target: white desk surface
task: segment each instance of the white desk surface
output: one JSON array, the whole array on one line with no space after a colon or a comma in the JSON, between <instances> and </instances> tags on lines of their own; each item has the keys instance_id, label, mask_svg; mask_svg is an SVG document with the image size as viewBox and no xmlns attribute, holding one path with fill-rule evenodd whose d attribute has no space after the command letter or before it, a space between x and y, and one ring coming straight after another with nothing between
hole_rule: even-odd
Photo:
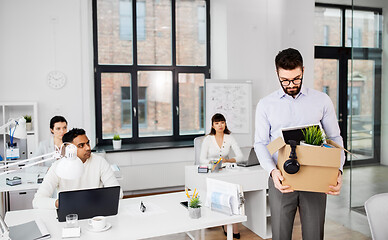
<instances>
[{"instance_id":1,"label":"white desk surface","mask_svg":"<svg viewBox=\"0 0 388 240\"><path fill-rule=\"evenodd\" d=\"M206 178L212 178L232 183L239 184L242 186L244 192L253 191L264 189L268 188L268 174L260 165L249 167L238 167L231 169L225 168L218 172L210 173L198 173L197 169L198 167L197 165L185 166L185 183L186 187L192 188L196 188L206 190Z\"/></svg>"},{"instance_id":2,"label":"white desk surface","mask_svg":"<svg viewBox=\"0 0 388 240\"><path fill-rule=\"evenodd\" d=\"M174 193L127 199L120 200L119 213L115 216L111 216L107 218L108 222L112 224L112 228L104 232L95 233L87 230L88 226L87 220L80 220L79 224L81 228L81 239L105 240L108 239L138 239L154 237L196 230L247 221L247 217L243 215L228 216L224 214L212 211L208 208L202 206L202 217L198 219L193 219L189 218L187 209L180 205L181 201L188 200L183 192L178 193ZM51 239L61 239L61 230L67 224L63 222L59 223L56 218L56 210L51 210L31 209L33 210L12 211L6 213L5 222L10 226L24 223L40 217L43 220L51 235ZM130 209L134 208L139 209L140 205L141 200L146 207L157 206L159 210L153 211L149 209L143 214L138 210L131 215ZM231 224L230 229L231 234Z\"/></svg>"},{"instance_id":3,"label":"white desk surface","mask_svg":"<svg viewBox=\"0 0 388 240\"><path fill-rule=\"evenodd\" d=\"M27 190L34 189L38 189L40 185L40 184L37 183L37 178L39 174L43 178L46 173L48 168L46 167L31 167L31 168L20 171L14 172L9 174L5 174L0 176L0 192L15 191ZM22 184L16 185L14 186L10 186L6 184L6 178L12 178L15 176L21 177L22 181Z\"/></svg>"}]
</instances>

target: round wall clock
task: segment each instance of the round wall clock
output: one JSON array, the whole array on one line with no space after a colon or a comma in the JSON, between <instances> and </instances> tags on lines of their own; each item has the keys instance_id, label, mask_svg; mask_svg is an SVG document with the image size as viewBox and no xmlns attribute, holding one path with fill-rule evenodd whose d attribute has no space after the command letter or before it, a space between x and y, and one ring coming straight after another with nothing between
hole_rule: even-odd
<instances>
[{"instance_id":1,"label":"round wall clock","mask_svg":"<svg viewBox=\"0 0 388 240\"><path fill-rule=\"evenodd\" d=\"M66 78L65 74L59 71L50 71L47 77L48 84L51 88L55 89L59 89L63 87L66 83Z\"/></svg>"}]
</instances>

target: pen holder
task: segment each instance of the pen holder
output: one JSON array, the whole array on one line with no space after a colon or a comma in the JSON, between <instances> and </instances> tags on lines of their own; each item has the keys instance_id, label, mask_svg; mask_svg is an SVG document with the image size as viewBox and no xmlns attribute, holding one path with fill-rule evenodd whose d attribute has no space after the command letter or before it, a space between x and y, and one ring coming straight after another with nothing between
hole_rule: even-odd
<instances>
[{"instance_id":1,"label":"pen holder","mask_svg":"<svg viewBox=\"0 0 388 240\"><path fill-rule=\"evenodd\" d=\"M221 170L222 168L222 163L223 161L221 160L219 161L213 161L211 164L211 172L217 172Z\"/></svg>"}]
</instances>

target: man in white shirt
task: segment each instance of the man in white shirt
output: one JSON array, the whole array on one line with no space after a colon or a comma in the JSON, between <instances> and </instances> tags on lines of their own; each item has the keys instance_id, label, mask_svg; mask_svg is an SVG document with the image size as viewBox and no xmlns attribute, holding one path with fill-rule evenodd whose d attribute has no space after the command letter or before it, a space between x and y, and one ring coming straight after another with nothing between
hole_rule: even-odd
<instances>
[{"instance_id":1,"label":"man in white shirt","mask_svg":"<svg viewBox=\"0 0 388 240\"><path fill-rule=\"evenodd\" d=\"M255 150L262 167L270 174L269 183L269 198L271 214L272 236L272 240L291 240L293 226L296 210L299 208L302 230L302 236L304 240L323 240L326 203L326 193L298 191L291 190L289 186L283 186L281 182L283 179L282 173L277 168L277 153L271 156L266 147L271 141L281 136L281 129L288 127L301 126L320 123L328 136L339 145L343 146L343 141L340 132L333 104L328 96L321 92L308 88L302 86L303 75L304 71L303 59L298 50L289 48L279 52L275 59L276 69L281 88L260 100L256 107L255 132ZM339 195L342 183L342 170L345 159L344 153L342 151L341 160L341 166L338 173L337 186L330 186L330 190L327 194L335 195Z\"/></svg>"},{"instance_id":2,"label":"man in white shirt","mask_svg":"<svg viewBox=\"0 0 388 240\"><path fill-rule=\"evenodd\" d=\"M58 177L55 171L59 161L54 162L45 176L43 181L36 194L33 201L33 208L42 208L51 209L58 208L58 199L52 197L53 193L57 190L57 192L85 189L103 187L120 186L108 162L103 158L97 155L92 154L91 151L90 142L83 129L74 128L63 136L62 141L65 142L71 143L77 146L77 156L80 158L84 165L84 170L83 174L80 178L72 180L68 180ZM121 189L120 198L122 198L123 194Z\"/></svg>"}]
</instances>

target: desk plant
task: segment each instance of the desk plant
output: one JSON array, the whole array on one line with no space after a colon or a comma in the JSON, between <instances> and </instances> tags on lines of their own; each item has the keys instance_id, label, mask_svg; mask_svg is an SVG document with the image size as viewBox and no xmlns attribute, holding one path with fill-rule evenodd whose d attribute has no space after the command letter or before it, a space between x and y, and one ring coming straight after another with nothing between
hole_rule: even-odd
<instances>
[{"instance_id":1,"label":"desk plant","mask_svg":"<svg viewBox=\"0 0 388 240\"><path fill-rule=\"evenodd\" d=\"M324 141L324 137L325 137L323 132L319 126L311 126L309 127L301 130L304 136L304 141L301 142L303 143L317 146L321 146L322 145Z\"/></svg>"},{"instance_id":2,"label":"desk plant","mask_svg":"<svg viewBox=\"0 0 388 240\"><path fill-rule=\"evenodd\" d=\"M27 131L31 131L32 129L32 117L29 115L25 115L24 117L26 121L26 129Z\"/></svg>"},{"instance_id":3,"label":"desk plant","mask_svg":"<svg viewBox=\"0 0 388 240\"><path fill-rule=\"evenodd\" d=\"M113 150L114 148L116 150L121 149L121 145L122 141L119 135L120 134L115 134L113 137L113 142L112 140L113 146Z\"/></svg>"},{"instance_id":4,"label":"desk plant","mask_svg":"<svg viewBox=\"0 0 388 240\"><path fill-rule=\"evenodd\" d=\"M188 210L189 212L189 216L194 219L197 219L201 217L201 203L198 196L198 191L196 194L194 190L193 196L189 197L189 206Z\"/></svg>"}]
</instances>

